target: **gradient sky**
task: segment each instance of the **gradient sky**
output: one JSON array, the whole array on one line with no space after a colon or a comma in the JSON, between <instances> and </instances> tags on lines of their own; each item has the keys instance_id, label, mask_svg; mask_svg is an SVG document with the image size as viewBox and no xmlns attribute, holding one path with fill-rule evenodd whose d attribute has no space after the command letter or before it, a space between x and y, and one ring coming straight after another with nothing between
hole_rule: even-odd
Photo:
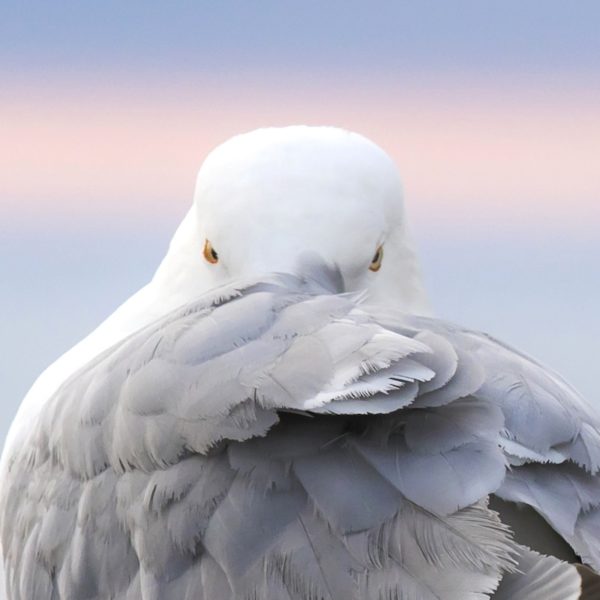
<instances>
[{"instance_id":1,"label":"gradient sky","mask_svg":"<svg viewBox=\"0 0 600 600\"><path fill-rule=\"evenodd\" d=\"M229 136L261 126L299 123L340 125L363 133L384 147L399 164L405 184L408 207L434 305L440 315L492 332L554 366L587 394L595 394L594 367L599 352L600 256L600 3L593 1L430 1L398 2L314 1L38 2L3 2L0 11L0 239L1 249L0 331L6 351L0 365L4 396L0 417L0 442L20 399L40 370L75 342L149 278L191 199L196 172L206 152Z\"/></svg>"}]
</instances>

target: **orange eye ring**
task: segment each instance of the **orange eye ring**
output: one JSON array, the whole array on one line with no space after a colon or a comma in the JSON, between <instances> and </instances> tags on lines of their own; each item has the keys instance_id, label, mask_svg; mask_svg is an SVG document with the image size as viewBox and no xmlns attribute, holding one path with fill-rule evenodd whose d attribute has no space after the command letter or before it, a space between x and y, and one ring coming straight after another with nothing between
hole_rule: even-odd
<instances>
[{"instance_id":1,"label":"orange eye ring","mask_svg":"<svg viewBox=\"0 0 600 600\"><path fill-rule=\"evenodd\" d=\"M369 266L369 270L376 272L381 268L383 257L383 245L380 245L377 249Z\"/></svg>"},{"instance_id":2,"label":"orange eye ring","mask_svg":"<svg viewBox=\"0 0 600 600\"><path fill-rule=\"evenodd\" d=\"M204 246L203 253L204 257L209 263L214 264L218 263L219 258L218 254L213 247L209 240L207 239Z\"/></svg>"}]
</instances>

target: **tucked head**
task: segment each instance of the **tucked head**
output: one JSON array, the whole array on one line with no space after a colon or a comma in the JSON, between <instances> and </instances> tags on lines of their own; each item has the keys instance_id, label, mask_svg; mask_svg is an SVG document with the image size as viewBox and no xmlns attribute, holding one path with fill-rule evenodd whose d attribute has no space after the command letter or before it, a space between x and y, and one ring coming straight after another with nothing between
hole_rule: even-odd
<instances>
[{"instance_id":1,"label":"tucked head","mask_svg":"<svg viewBox=\"0 0 600 600\"><path fill-rule=\"evenodd\" d=\"M415 259L407 238L404 216L401 181L396 166L386 153L373 143L360 135L336 128L295 126L263 129L234 137L214 150L207 158L199 171L192 213L193 226L187 225L186 232L195 238L195 259L201 262L202 280L207 288L238 278L278 271L293 272L304 253L318 254L328 263L338 265L348 290L368 289L374 302L386 297L387 302L401 308L423 312L424 300Z\"/></svg>"},{"instance_id":2,"label":"tucked head","mask_svg":"<svg viewBox=\"0 0 600 600\"><path fill-rule=\"evenodd\" d=\"M397 309L419 313L427 311L416 260L407 237L399 175L391 159L374 144L361 136L338 129L318 127L288 127L260 130L236 137L220 146L209 155L199 172L194 204L175 234L165 257L151 282L130 298L93 332L45 371L28 394L13 425L6 445L14 444L20 433L27 430L36 412L64 380L98 354L148 324L212 288L236 278L251 278L276 271L294 271L302 254L310 252L339 267L348 290L366 290L372 302L386 304Z\"/></svg>"}]
</instances>

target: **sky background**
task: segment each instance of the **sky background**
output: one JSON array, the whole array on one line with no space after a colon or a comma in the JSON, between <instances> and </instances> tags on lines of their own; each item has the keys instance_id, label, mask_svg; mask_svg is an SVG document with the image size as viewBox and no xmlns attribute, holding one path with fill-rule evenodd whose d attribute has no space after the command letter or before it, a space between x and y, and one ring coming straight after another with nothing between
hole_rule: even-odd
<instances>
[{"instance_id":1,"label":"sky background","mask_svg":"<svg viewBox=\"0 0 600 600\"><path fill-rule=\"evenodd\" d=\"M558 370L587 395L600 402L595 380L600 349L600 234L600 2L546 0L370 2L340 1L130 1L53 2L4 0L0 9L0 304L2 402L0 406L0 443L21 399L39 372L88 332L150 277L191 200L196 172L208 150L232 135L261 126L303 123L338 125L365 134L388 151L399 165L405 185L407 206L433 305L440 316L493 333Z\"/></svg>"}]
</instances>

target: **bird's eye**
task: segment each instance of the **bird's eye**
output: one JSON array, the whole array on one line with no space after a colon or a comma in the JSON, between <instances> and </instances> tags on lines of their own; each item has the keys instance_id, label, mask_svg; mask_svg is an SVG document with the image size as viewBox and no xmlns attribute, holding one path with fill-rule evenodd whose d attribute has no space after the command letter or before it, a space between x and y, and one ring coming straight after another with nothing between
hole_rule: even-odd
<instances>
[{"instance_id":1,"label":"bird's eye","mask_svg":"<svg viewBox=\"0 0 600 600\"><path fill-rule=\"evenodd\" d=\"M370 264L369 269L375 272L379 270L381 266L383 258L383 245L380 245L377 249Z\"/></svg>"},{"instance_id":2,"label":"bird's eye","mask_svg":"<svg viewBox=\"0 0 600 600\"><path fill-rule=\"evenodd\" d=\"M219 259L218 254L208 239L205 242L203 253L204 257L209 263L213 264L217 263Z\"/></svg>"}]
</instances>

